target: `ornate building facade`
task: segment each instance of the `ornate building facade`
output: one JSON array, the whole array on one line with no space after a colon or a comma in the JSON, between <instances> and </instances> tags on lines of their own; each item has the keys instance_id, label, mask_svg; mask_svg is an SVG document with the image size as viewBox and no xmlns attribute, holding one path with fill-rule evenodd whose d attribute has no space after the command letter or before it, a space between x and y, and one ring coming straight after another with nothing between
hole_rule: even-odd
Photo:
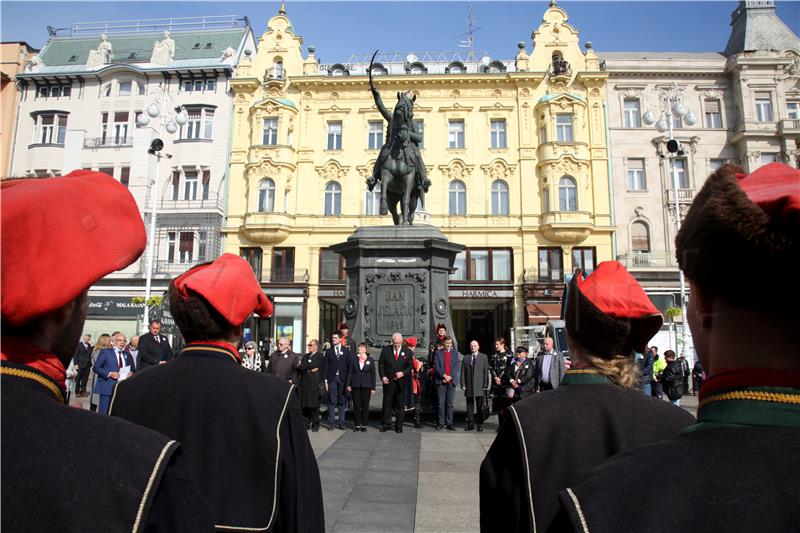
<instances>
[{"instance_id":1,"label":"ornate building facade","mask_svg":"<svg viewBox=\"0 0 800 533\"><path fill-rule=\"evenodd\" d=\"M660 309L680 305L678 269L674 249L676 230L676 205L682 219L708 175L724 163L736 163L749 172L764 164L777 161L797 167L800 156L800 39L777 17L773 0L741 1L731 16L731 35L723 52L678 53L674 52L618 52L601 54L608 76L608 104L618 259L634 274ZM659 115L658 90L668 88L674 83L682 95L684 105L693 112L696 120L676 120L673 137L680 142L682 151L672 156L667 150L668 133L660 133L644 120L647 112ZM661 346L675 346L665 330L655 342Z\"/></svg>"},{"instance_id":2,"label":"ornate building facade","mask_svg":"<svg viewBox=\"0 0 800 533\"><path fill-rule=\"evenodd\" d=\"M416 98L414 111L417 129L423 132L421 151L431 181L422 221L439 227L450 240L468 247L456 260L449 287L454 330L460 344L476 337L489 350L496 336L507 336L513 327L543 322L559 315L564 275L579 265L591 271L597 262L615 257L605 107L607 78L590 43L579 46L579 32L568 23L566 11L552 3L532 35L532 49L522 41L513 60L499 60L467 54L379 55L371 71L388 108L393 106L397 91L410 91ZM365 187L383 141L386 128L369 92L367 57L345 64L320 65L313 47L303 50L303 42L282 7L258 40L258 52L244 55L231 82L234 100L225 250L247 258L276 307L273 319L253 322L251 332L258 340L287 335L299 352L311 337L328 337L342 317L344 280L342 260L329 247L345 240L358 226L391 224L391 218L378 216L379 194Z\"/></svg>"},{"instance_id":3,"label":"ornate building facade","mask_svg":"<svg viewBox=\"0 0 800 533\"><path fill-rule=\"evenodd\" d=\"M13 152L12 176L53 177L80 168L105 172L126 185L137 201L148 229L154 206L157 217L155 240L152 295L160 295L166 290L169 280L196 263L214 259L221 253L231 117L230 77L241 56L256 45L247 20L230 17L191 18L92 24L75 24L66 35L53 34L38 56L28 62L24 72L17 75L19 115ZM110 275L91 288L87 333L97 334L118 329L131 336L138 329L144 307L132 303L132 297L144 296L148 265L146 253L127 269ZM171 97L170 105L186 107L188 122L173 133L162 131L154 118L145 128L136 121L163 87ZM157 166L155 157L147 154L152 139L162 137L167 157Z\"/></svg>"}]
</instances>

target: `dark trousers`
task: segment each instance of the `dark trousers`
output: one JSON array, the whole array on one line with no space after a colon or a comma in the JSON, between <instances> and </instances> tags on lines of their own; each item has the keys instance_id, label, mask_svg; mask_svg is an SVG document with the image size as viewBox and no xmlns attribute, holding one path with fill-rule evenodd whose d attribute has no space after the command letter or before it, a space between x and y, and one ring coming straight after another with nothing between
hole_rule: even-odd
<instances>
[{"instance_id":1,"label":"dark trousers","mask_svg":"<svg viewBox=\"0 0 800 533\"><path fill-rule=\"evenodd\" d=\"M539 391L546 391L553 390L553 387L551 383L540 382L539 385Z\"/></svg>"},{"instance_id":2,"label":"dark trousers","mask_svg":"<svg viewBox=\"0 0 800 533\"><path fill-rule=\"evenodd\" d=\"M355 425L358 427L365 427L369 420L369 406L371 398L371 388L353 388L351 393L353 398Z\"/></svg>"},{"instance_id":3,"label":"dark trousers","mask_svg":"<svg viewBox=\"0 0 800 533\"><path fill-rule=\"evenodd\" d=\"M466 397L466 418L467 424L472 424L473 420L478 426L482 426L483 422L484 405L485 399L482 395L478 397ZM477 413L474 411L477 403Z\"/></svg>"},{"instance_id":4,"label":"dark trousers","mask_svg":"<svg viewBox=\"0 0 800 533\"><path fill-rule=\"evenodd\" d=\"M455 386L451 384L437 384L438 408L438 425L453 425L453 406L455 390Z\"/></svg>"},{"instance_id":5,"label":"dark trousers","mask_svg":"<svg viewBox=\"0 0 800 533\"><path fill-rule=\"evenodd\" d=\"M76 379L76 393L82 393L86 392L86 387L90 373L90 368L88 367L86 368L79 368Z\"/></svg>"},{"instance_id":6,"label":"dark trousers","mask_svg":"<svg viewBox=\"0 0 800 533\"><path fill-rule=\"evenodd\" d=\"M343 381L337 377L335 381L328 383L328 389L329 391L327 404L328 408L327 418L330 425L334 425L336 408L338 405L339 417L339 423L344 425L345 419L345 408L346 404L345 385Z\"/></svg>"},{"instance_id":7,"label":"dark trousers","mask_svg":"<svg viewBox=\"0 0 800 533\"><path fill-rule=\"evenodd\" d=\"M302 410L303 415L306 421L306 427L318 428L320 420L319 411L319 407L303 407Z\"/></svg>"},{"instance_id":8,"label":"dark trousers","mask_svg":"<svg viewBox=\"0 0 800 533\"><path fill-rule=\"evenodd\" d=\"M389 384L383 385L383 402L382 406L383 416L383 425L387 428L391 426L393 411L395 416L396 426L402 425L404 414L405 378L398 380L390 380Z\"/></svg>"}]
</instances>

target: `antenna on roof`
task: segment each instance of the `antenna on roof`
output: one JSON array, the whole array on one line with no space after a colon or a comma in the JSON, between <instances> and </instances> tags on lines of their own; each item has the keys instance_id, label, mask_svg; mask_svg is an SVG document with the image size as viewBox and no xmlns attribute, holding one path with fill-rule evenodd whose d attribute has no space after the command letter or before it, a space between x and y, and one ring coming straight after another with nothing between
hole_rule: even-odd
<instances>
[{"instance_id":1,"label":"antenna on roof","mask_svg":"<svg viewBox=\"0 0 800 533\"><path fill-rule=\"evenodd\" d=\"M473 28L473 23L474 21L472 13L472 6L473 5L469 4L469 10L467 22L467 32L459 37L465 37L465 39L459 41L458 48L466 48L471 51L473 47L474 39L474 32L481 28Z\"/></svg>"}]
</instances>

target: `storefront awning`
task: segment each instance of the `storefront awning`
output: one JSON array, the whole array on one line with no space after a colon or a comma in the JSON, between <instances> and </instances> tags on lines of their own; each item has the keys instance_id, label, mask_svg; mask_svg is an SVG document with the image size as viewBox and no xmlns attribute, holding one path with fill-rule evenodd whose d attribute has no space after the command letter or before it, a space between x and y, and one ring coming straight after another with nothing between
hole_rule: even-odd
<instances>
[{"instance_id":1,"label":"storefront awning","mask_svg":"<svg viewBox=\"0 0 800 533\"><path fill-rule=\"evenodd\" d=\"M530 303L525 305L526 309L528 325L544 324L551 319L560 319L561 303Z\"/></svg>"}]
</instances>

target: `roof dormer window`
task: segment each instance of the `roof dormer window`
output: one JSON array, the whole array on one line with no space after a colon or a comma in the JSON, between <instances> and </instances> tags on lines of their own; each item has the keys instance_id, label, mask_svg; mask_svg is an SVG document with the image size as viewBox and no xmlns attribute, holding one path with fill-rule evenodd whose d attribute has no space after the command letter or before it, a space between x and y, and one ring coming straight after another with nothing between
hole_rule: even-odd
<instances>
[{"instance_id":1,"label":"roof dormer window","mask_svg":"<svg viewBox=\"0 0 800 533\"><path fill-rule=\"evenodd\" d=\"M198 42L193 44L192 49L196 49L194 50L200 49L201 45L202 44Z\"/></svg>"}]
</instances>

